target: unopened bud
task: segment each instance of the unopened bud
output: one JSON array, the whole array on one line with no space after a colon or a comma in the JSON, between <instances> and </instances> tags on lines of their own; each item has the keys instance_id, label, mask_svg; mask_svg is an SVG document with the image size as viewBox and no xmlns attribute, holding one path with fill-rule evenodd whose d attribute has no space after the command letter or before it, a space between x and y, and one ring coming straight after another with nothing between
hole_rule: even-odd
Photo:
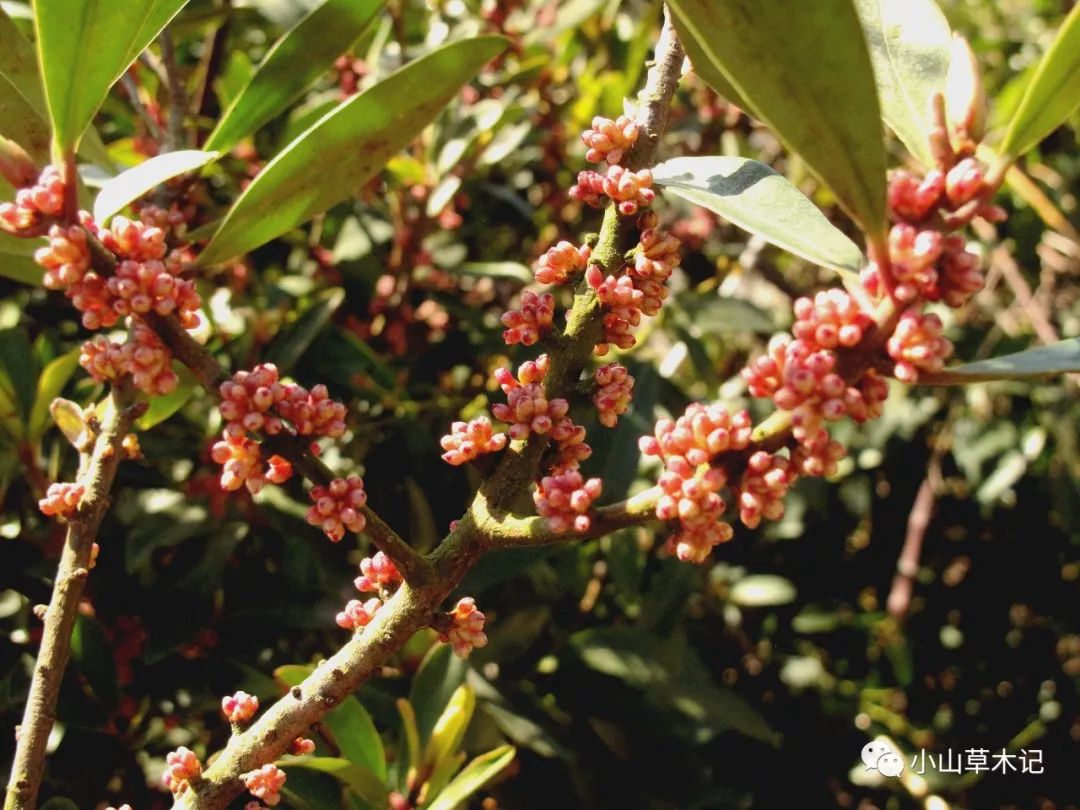
<instances>
[{"instance_id":1,"label":"unopened bud","mask_svg":"<svg viewBox=\"0 0 1080 810\"><path fill-rule=\"evenodd\" d=\"M984 133L987 114L987 101L976 58L967 40L962 36L954 34L952 44L950 65L946 80L945 97L949 125L963 138L968 138L976 142L980 141Z\"/></svg>"},{"instance_id":2,"label":"unopened bud","mask_svg":"<svg viewBox=\"0 0 1080 810\"><path fill-rule=\"evenodd\" d=\"M17 189L34 185L39 173L39 169L27 153L16 142L0 136L0 173L11 185Z\"/></svg>"}]
</instances>

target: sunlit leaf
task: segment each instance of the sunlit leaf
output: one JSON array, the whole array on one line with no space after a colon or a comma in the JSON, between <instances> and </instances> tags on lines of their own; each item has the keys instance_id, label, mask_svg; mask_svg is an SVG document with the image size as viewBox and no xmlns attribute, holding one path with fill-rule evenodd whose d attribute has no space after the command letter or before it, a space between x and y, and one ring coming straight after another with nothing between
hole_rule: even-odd
<instances>
[{"instance_id":1,"label":"sunlit leaf","mask_svg":"<svg viewBox=\"0 0 1080 810\"><path fill-rule=\"evenodd\" d=\"M185 367L175 363L174 368L180 380L175 389L167 394L150 397L148 410L137 420L136 425L139 430L148 430L168 419L180 410L201 387L192 373Z\"/></svg>"},{"instance_id":2,"label":"sunlit leaf","mask_svg":"<svg viewBox=\"0 0 1080 810\"><path fill-rule=\"evenodd\" d=\"M782 175L761 162L745 158L716 156L675 158L657 165L653 170L656 183L675 195L713 211L738 226L788 251L819 265L842 271L857 273L865 261L859 248L845 235L829 222L819 209Z\"/></svg>"},{"instance_id":3,"label":"sunlit leaf","mask_svg":"<svg viewBox=\"0 0 1080 810\"><path fill-rule=\"evenodd\" d=\"M424 765L437 769L442 761L456 752L472 717L476 702L475 695L471 688L463 684L456 689L434 727L424 757Z\"/></svg>"},{"instance_id":4,"label":"sunlit leaf","mask_svg":"<svg viewBox=\"0 0 1080 810\"><path fill-rule=\"evenodd\" d=\"M740 606L753 607L776 606L790 603L796 598L796 590L794 586L788 579L773 575L751 575L743 578L734 584L729 595L729 600Z\"/></svg>"},{"instance_id":5,"label":"sunlit leaf","mask_svg":"<svg viewBox=\"0 0 1080 810\"><path fill-rule=\"evenodd\" d=\"M25 149L34 159L42 162L48 159L50 134L47 118L46 106L37 67L37 61L33 45L27 41L5 12L0 9L0 134L13 140Z\"/></svg>"},{"instance_id":6,"label":"sunlit leaf","mask_svg":"<svg viewBox=\"0 0 1080 810\"><path fill-rule=\"evenodd\" d=\"M1045 346L1041 346L1016 353L948 368L939 373L920 375L919 383L935 385L951 385L1000 380L1032 379L1066 373L1080 372L1080 338L1073 338Z\"/></svg>"},{"instance_id":7,"label":"sunlit leaf","mask_svg":"<svg viewBox=\"0 0 1080 810\"><path fill-rule=\"evenodd\" d=\"M205 148L209 150L227 150L243 137L250 134L282 112L331 66L335 59L347 51L375 17L385 0L325 0L273 45L249 81L222 116L206 141Z\"/></svg>"},{"instance_id":8,"label":"sunlit leaf","mask_svg":"<svg viewBox=\"0 0 1080 810\"><path fill-rule=\"evenodd\" d=\"M78 366L80 351L76 349L56 358L46 365L38 379L36 392L27 425L27 434L30 441L38 441L48 428L50 421L50 407L54 399L58 397Z\"/></svg>"},{"instance_id":9,"label":"sunlit leaf","mask_svg":"<svg viewBox=\"0 0 1080 810\"><path fill-rule=\"evenodd\" d=\"M866 37L873 66L884 120L913 155L928 167L935 165L927 135L932 125L930 99L933 92L944 92L950 59L951 33L948 22L933 0L854 0Z\"/></svg>"},{"instance_id":10,"label":"sunlit leaf","mask_svg":"<svg viewBox=\"0 0 1080 810\"><path fill-rule=\"evenodd\" d=\"M421 743L426 744L451 697L464 680L466 669L464 662L452 653L452 648L447 644L437 644L430 649L413 679L408 700L415 711L417 727Z\"/></svg>"},{"instance_id":11,"label":"sunlit leaf","mask_svg":"<svg viewBox=\"0 0 1080 810\"><path fill-rule=\"evenodd\" d=\"M503 37L487 36L453 42L419 58L373 87L338 106L290 144L265 167L233 205L201 258L211 264L250 250L278 236L356 192L369 179L425 127L487 62L507 47Z\"/></svg>"},{"instance_id":12,"label":"sunlit leaf","mask_svg":"<svg viewBox=\"0 0 1080 810\"><path fill-rule=\"evenodd\" d=\"M217 157L217 151L181 150L157 155L105 182L98 193L93 206L93 215L96 222L102 225L127 205L173 177L198 169Z\"/></svg>"},{"instance_id":13,"label":"sunlit leaf","mask_svg":"<svg viewBox=\"0 0 1080 810\"><path fill-rule=\"evenodd\" d=\"M42 282L44 270L33 260L33 253L43 244L35 240L21 239L5 233L0 233L0 276L25 284L38 287Z\"/></svg>"},{"instance_id":14,"label":"sunlit leaf","mask_svg":"<svg viewBox=\"0 0 1080 810\"><path fill-rule=\"evenodd\" d=\"M886 230L885 153L873 70L862 29L851 0L817 0L811 3L793 3L782 0L671 0L679 32L699 59L698 71L707 82L712 73L722 74L752 114L772 128L787 147L801 156L814 174L833 190L842 206L876 239L882 239Z\"/></svg>"},{"instance_id":15,"label":"sunlit leaf","mask_svg":"<svg viewBox=\"0 0 1080 810\"><path fill-rule=\"evenodd\" d=\"M1013 160L1031 149L1061 124L1080 104L1080 4L1072 8L1038 67L1011 122L999 151Z\"/></svg>"},{"instance_id":16,"label":"sunlit leaf","mask_svg":"<svg viewBox=\"0 0 1080 810\"><path fill-rule=\"evenodd\" d=\"M185 0L35 0L34 8L39 57L55 142L61 153L75 147L112 86L141 52L150 44L184 4Z\"/></svg>"},{"instance_id":17,"label":"sunlit leaf","mask_svg":"<svg viewBox=\"0 0 1080 810\"><path fill-rule=\"evenodd\" d=\"M516 749L512 746L502 746L474 759L442 790L432 803L428 805L427 810L453 810L463 803L473 794L482 788L510 765L516 754Z\"/></svg>"}]
</instances>

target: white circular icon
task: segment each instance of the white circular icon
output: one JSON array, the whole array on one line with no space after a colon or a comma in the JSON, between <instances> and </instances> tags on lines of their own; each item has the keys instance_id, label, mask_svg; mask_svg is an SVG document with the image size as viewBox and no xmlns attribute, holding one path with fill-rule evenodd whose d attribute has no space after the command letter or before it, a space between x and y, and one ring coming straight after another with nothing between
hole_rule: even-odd
<instances>
[{"instance_id":1,"label":"white circular icon","mask_svg":"<svg viewBox=\"0 0 1080 810\"><path fill-rule=\"evenodd\" d=\"M900 756L892 752L889 752L882 755L878 760L877 765L877 769L883 776L890 777L898 777L902 772L904 768L904 763Z\"/></svg>"},{"instance_id":2,"label":"white circular icon","mask_svg":"<svg viewBox=\"0 0 1080 810\"><path fill-rule=\"evenodd\" d=\"M878 766L878 762L881 756L887 753L892 753L892 749L884 742L875 740L868 743L862 748L861 757L863 762L866 766L866 770L876 770Z\"/></svg>"}]
</instances>

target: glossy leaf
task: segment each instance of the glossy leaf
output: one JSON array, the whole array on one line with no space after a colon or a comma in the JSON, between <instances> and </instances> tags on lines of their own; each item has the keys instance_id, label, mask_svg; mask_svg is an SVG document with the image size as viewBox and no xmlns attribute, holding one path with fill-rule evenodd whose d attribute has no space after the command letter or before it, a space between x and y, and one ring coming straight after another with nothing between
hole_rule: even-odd
<instances>
[{"instance_id":1,"label":"glossy leaf","mask_svg":"<svg viewBox=\"0 0 1080 810\"><path fill-rule=\"evenodd\" d=\"M669 192L718 214L731 222L779 247L819 265L844 272L857 273L865 261L859 248L845 235L829 222L819 209L782 175L761 162L745 158L716 156L675 158L659 164L653 169L655 182Z\"/></svg>"},{"instance_id":2,"label":"glossy leaf","mask_svg":"<svg viewBox=\"0 0 1080 810\"><path fill-rule=\"evenodd\" d=\"M1073 338L1045 346L1041 346L1016 353L948 368L936 374L921 375L919 382L936 385L966 384L985 381L1034 379L1059 374L1080 372L1080 338Z\"/></svg>"},{"instance_id":3,"label":"glossy leaf","mask_svg":"<svg viewBox=\"0 0 1080 810\"><path fill-rule=\"evenodd\" d=\"M368 712L356 698L349 696L323 719L323 724L330 733L346 760L360 766L381 780L386 779L386 763L382 741ZM313 671L313 667L302 665L286 665L275 670L274 675L276 680L288 687L299 685Z\"/></svg>"},{"instance_id":4,"label":"glossy leaf","mask_svg":"<svg viewBox=\"0 0 1080 810\"><path fill-rule=\"evenodd\" d=\"M934 0L853 0L867 38L884 120L913 155L928 167L935 165L927 136L932 122L930 99L933 92L944 92L950 60L951 34L949 24Z\"/></svg>"},{"instance_id":5,"label":"glossy leaf","mask_svg":"<svg viewBox=\"0 0 1080 810\"><path fill-rule=\"evenodd\" d=\"M101 225L129 204L171 178L198 169L216 158L218 152L194 150L182 150L159 154L103 183L93 205L93 215L96 222Z\"/></svg>"},{"instance_id":6,"label":"glossy leaf","mask_svg":"<svg viewBox=\"0 0 1080 810\"><path fill-rule=\"evenodd\" d=\"M872 66L857 14L850 0L818 0L812 3L792 3L785 0L672 0L670 6L677 11L677 26L683 39L700 59L698 69L705 81L717 73L722 74L752 114L772 128L787 147L802 157L811 171L833 190L841 204L866 232L880 239L886 231L886 159Z\"/></svg>"},{"instance_id":7,"label":"glossy leaf","mask_svg":"<svg viewBox=\"0 0 1080 810\"><path fill-rule=\"evenodd\" d=\"M454 42L429 53L331 111L277 155L251 183L230 210L201 258L211 264L246 252L282 234L351 195L384 166L386 162L418 134L489 60L505 49L507 42L503 37L487 36Z\"/></svg>"},{"instance_id":8,"label":"glossy leaf","mask_svg":"<svg viewBox=\"0 0 1080 810\"><path fill-rule=\"evenodd\" d=\"M1080 6L1074 6L1062 25L1050 47L1042 59L1011 122L1000 151L1013 160L1031 149L1061 124L1080 104Z\"/></svg>"},{"instance_id":9,"label":"glossy leaf","mask_svg":"<svg viewBox=\"0 0 1080 810\"><path fill-rule=\"evenodd\" d=\"M21 239L5 233L0 233L0 276L32 286L39 286L42 282L43 270L33 259L33 252L43 244L35 240Z\"/></svg>"},{"instance_id":10,"label":"glossy leaf","mask_svg":"<svg viewBox=\"0 0 1080 810\"><path fill-rule=\"evenodd\" d=\"M409 701L415 711L417 727L421 743L426 744L455 691L463 683L467 668L464 662L452 653L452 648L447 644L437 644L432 647L424 658L413 680L409 696Z\"/></svg>"},{"instance_id":11,"label":"glossy leaf","mask_svg":"<svg viewBox=\"0 0 1080 810\"><path fill-rule=\"evenodd\" d=\"M111 88L129 66L180 10L187 0L35 0L34 8L39 57L55 142L62 152L76 145Z\"/></svg>"},{"instance_id":12,"label":"glossy leaf","mask_svg":"<svg viewBox=\"0 0 1080 810\"><path fill-rule=\"evenodd\" d=\"M446 787L427 808L427 810L453 810L465 802L468 798L487 784L512 763L517 751L513 746L507 745L495 749L472 760Z\"/></svg>"},{"instance_id":13,"label":"glossy leaf","mask_svg":"<svg viewBox=\"0 0 1080 810\"><path fill-rule=\"evenodd\" d=\"M46 365L38 379L36 392L27 425L27 434L30 441L38 441L48 428L50 423L50 407L54 399L58 397L78 366L80 351L76 349L56 358Z\"/></svg>"},{"instance_id":14,"label":"glossy leaf","mask_svg":"<svg viewBox=\"0 0 1080 810\"><path fill-rule=\"evenodd\" d=\"M383 5L384 0L325 0L275 43L247 84L222 116L204 145L207 150L227 150L242 138L252 133L279 114L304 93L305 89L327 71L337 57L346 52L367 27Z\"/></svg>"},{"instance_id":15,"label":"glossy leaf","mask_svg":"<svg viewBox=\"0 0 1080 810\"><path fill-rule=\"evenodd\" d=\"M476 702L475 695L471 688L463 684L456 689L446 707L433 728L424 759L426 765L436 769L441 762L456 752L472 717Z\"/></svg>"},{"instance_id":16,"label":"glossy leaf","mask_svg":"<svg viewBox=\"0 0 1080 810\"><path fill-rule=\"evenodd\" d=\"M418 771L420 764L420 740L417 725L415 712L410 702L404 698L399 698L395 703L401 719L406 752L406 760L409 771Z\"/></svg>"},{"instance_id":17,"label":"glossy leaf","mask_svg":"<svg viewBox=\"0 0 1080 810\"><path fill-rule=\"evenodd\" d=\"M388 791L385 782L367 768L343 758L329 757L303 757L284 759L281 764L286 768L303 768L331 775L357 794L362 799L374 807L386 807L388 802Z\"/></svg>"}]
</instances>

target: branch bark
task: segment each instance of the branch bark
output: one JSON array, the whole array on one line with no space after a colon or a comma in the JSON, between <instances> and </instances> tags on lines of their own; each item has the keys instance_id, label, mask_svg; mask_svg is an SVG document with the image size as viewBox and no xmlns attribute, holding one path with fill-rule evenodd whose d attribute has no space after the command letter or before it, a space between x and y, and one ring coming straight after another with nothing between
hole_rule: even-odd
<instances>
[{"instance_id":1,"label":"branch bark","mask_svg":"<svg viewBox=\"0 0 1080 810\"><path fill-rule=\"evenodd\" d=\"M87 489L75 515L70 518L50 603L44 617L44 631L18 736L15 756L5 799L4 810L32 810L36 805L44 768L47 742L55 720L55 708L65 668L70 656L70 643L78 606L88 574L92 547L108 505L111 487L123 453L121 443L141 409L133 404L133 395L128 381L113 387L110 397L110 408L92 448L82 454L77 480Z\"/></svg>"}]
</instances>

